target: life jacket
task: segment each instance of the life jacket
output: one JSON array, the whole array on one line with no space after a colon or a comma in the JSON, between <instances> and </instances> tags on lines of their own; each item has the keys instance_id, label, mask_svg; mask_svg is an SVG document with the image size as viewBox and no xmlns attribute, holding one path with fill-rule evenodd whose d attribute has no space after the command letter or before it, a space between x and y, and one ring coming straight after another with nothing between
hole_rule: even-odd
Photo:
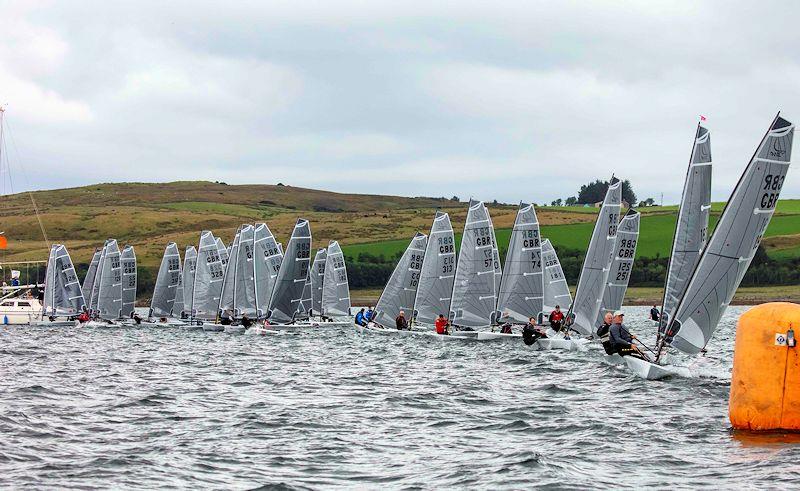
<instances>
[{"instance_id":1,"label":"life jacket","mask_svg":"<svg viewBox=\"0 0 800 491\"><path fill-rule=\"evenodd\" d=\"M597 332L598 337L601 342L604 349L607 354L613 354L614 350L610 338L610 325L605 323L598 327Z\"/></svg>"},{"instance_id":2,"label":"life jacket","mask_svg":"<svg viewBox=\"0 0 800 491\"><path fill-rule=\"evenodd\" d=\"M435 327L437 334L445 334L446 332L447 321L445 319L441 319L437 318L435 322Z\"/></svg>"},{"instance_id":3,"label":"life jacket","mask_svg":"<svg viewBox=\"0 0 800 491\"><path fill-rule=\"evenodd\" d=\"M559 311L554 311L550 313L549 321L552 323L560 323L564 320L564 316L563 312Z\"/></svg>"}]
</instances>

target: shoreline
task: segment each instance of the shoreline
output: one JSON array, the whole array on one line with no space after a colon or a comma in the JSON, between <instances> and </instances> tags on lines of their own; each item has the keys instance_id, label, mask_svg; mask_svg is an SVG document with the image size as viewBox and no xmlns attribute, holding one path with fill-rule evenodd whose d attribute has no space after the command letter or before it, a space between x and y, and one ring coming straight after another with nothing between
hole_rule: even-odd
<instances>
[{"instance_id":1,"label":"shoreline","mask_svg":"<svg viewBox=\"0 0 800 491\"><path fill-rule=\"evenodd\" d=\"M730 305L756 305L771 302L790 302L800 304L800 285L783 286L743 287L738 289L734 298ZM661 305L662 297L662 287L630 287L626 294L624 304L630 306L644 306ZM359 305L374 306L381 293L382 289L352 289L351 294L351 305ZM575 288L571 287L573 295Z\"/></svg>"}]
</instances>

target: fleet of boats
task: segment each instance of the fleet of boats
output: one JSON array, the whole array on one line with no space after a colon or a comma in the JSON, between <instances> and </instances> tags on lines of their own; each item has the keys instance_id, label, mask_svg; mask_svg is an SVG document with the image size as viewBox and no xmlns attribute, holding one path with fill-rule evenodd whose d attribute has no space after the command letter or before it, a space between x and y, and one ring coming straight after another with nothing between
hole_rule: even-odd
<instances>
[{"instance_id":1,"label":"fleet of boats","mask_svg":"<svg viewBox=\"0 0 800 491\"><path fill-rule=\"evenodd\" d=\"M190 329L261 335L326 326L350 327L364 334L432 336L443 341L462 342L520 340L519 327L533 320L541 326L555 305L568 307L564 332L551 332L533 343L534 349L584 349L596 345L595 335L605 313L621 308L634 265L641 215L634 209L622 209L622 182L613 175L595 222L573 300L556 252L549 240L542 238L535 207L520 202L503 266L490 211L481 200L470 200L458 251L450 215L437 210L429 234L415 233L392 273L367 324L353 324L345 258L339 243L334 240L311 256L312 236L309 221L298 219L284 250L265 223L245 224L238 229L229 248L210 231L202 231L197 246L187 246L182 259L177 243L170 242L164 250L147 318L136 315L137 263L133 246L120 247L114 238L95 251L82 285L66 247L57 243L50 249L41 314L33 325L72 325L84 311L89 318L88 327L126 326L134 323L156 327L183 326ZM666 280L654 355L651 360L607 355L606 362L626 365L638 376L649 379L685 374L685 369L670 364L670 349L693 355L704 349L746 272L774 212L790 161L794 125L776 115L733 191L712 235L708 236L712 165L709 130L698 124L686 175ZM443 335L432 327L441 314L451 326ZM410 324L398 328L396 320L402 312Z\"/></svg>"}]
</instances>

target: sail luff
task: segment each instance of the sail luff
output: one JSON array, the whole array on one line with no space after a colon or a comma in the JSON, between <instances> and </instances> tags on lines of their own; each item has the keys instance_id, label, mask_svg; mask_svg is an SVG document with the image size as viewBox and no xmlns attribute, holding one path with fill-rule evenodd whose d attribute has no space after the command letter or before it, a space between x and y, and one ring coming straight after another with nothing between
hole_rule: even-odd
<instances>
[{"instance_id":1,"label":"sail luff","mask_svg":"<svg viewBox=\"0 0 800 491\"><path fill-rule=\"evenodd\" d=\"M174 306L180 275L180 256L177 244L171 241L165 249L157 276L153 294L151 301L150 315L155 315L161 317L168 317L173 315Z\"/></svg>"},{"instance_id":2,"label":"sail luff","mask_svg":"<svg viewBox=\"0 0 800 491\"><path fill-rule=\"evenodd\" d=\"M327 248L322 248L316 252L310 273L311 282L312 304L312 314L321 315L322 311L322 294L324 282L324 276L327 253Z\"/></svg>"},{"instance_id":3,"label":"sail luff","mask_svg":"<svg viewBox=\"0 0 800 491\"><path fill-rule=\"evenodd\" d=\"M290 323L294 320L304 287L310 264L311 231L308 221L304 219L298 219L286 248L283 260L281 264L275 286L270 299L268 317L272 323Z\"/></svg>"},{"instance_id":4,"label":"sail luff","mask_svg":"<svg viewBox=\"0 0 800 491\"><path fill-rule=\"evenodd\" d=\"M572 302L572 297L564 274L555 250L548 238L542 241L542 263L544 268L543 291L543 312L548 315L557 306L569 306Z\"/></svg>"},{"instance_id":5,"label":"sail luff","mask_svg":"<svg viewBox=\"0 0 800 491\"><path fill-rule=\"evenodd\" d=\"M595 321L595 326L599 326L603 322L605 313L619 310L622 306L632 272L639 235L640 213L630 208L618 226L614 250L614 257L610 270L607 284L604 292L600 310Z\"/></svg>"},{"instance_id":6,"label":"sail luff","mask_svg":"<svg viewBox=\"0 0 800 491\"><path fill-rule=\"evenodd\" d=\"M121 254L122 280L122 317L127 318L131 317L134 311L136 298L137 286L137 264L135 252L133 246L128 245L123 250Z\"/></svg>"},{"instance_id":7,"label":"sail luff","mask_svg":"<svg viewBox=\"0 0 800 491\"><path fill-rule=\"evenodd\" d=\"M450 306L455 276L455 243L453 231L449 216L446 212L437 211L432 225L427 244L414 306L414 322L418 324L433 325L439 314L448 316L450 312Z\"/></svg>"},{"instance_id":8,"label":"sail luff","mask_svg":"<svg viewBox=\"0 0 800 491\"><path fill-rule=\"evenodd\" d=\"M101 250L95 249L86 274L82 287L83 296L88 306L91 301L92 291L101 254Z\"/></svg>"},{"instance_id":9,"label":"sail luff","mask_svg":"<svg viewBox=\"0 0 800 491\"><path fill-rule=\"evenodd\" d=\"M322 316L335 317L349 316L351 306L349 292L349 287L344 256L340 246L337 241L330 241L327 249L322 298Z\"/></svg>"},{"instance_id":10,"label":"sail luff","mask_svg":"<svg viewBox=\"0 0 800 491\"><path fill-rule=\"evenodd\" d=\"M188 246L185 251L184 259L183 276L182 282L183 286L184 308L182 313L191 316L191 312L193 311L194 283L197 259L197 249L193 246Z\"/></svg>"},{"instance_id":11,"label":"sail luff","mask_svg":"<svg viewBox=\"0 0 800 491\"><path fill-rule=\"evenodd\" d=\"M220 301L222 284L224 274L221 260L219 243L210 231L202 231L198 246L192 297L192 317L204 320L216 320L218 316L218 309Z\"/></svg>"},{"instance_id":12,"label":"sail luff","mask_svg":"<svg viewBox=\"0 0 800 491\"><path fill-rule=\"evenodd\" d=\"M122 277L120 257L120 251L116 239L108 239L104 247L104 253L102 257L102 264L98 294L98 315L101 319L108 320L112 320L120 318L122 309Z\"/></svg>"},{"instance_id":13,"label":"sail luff","mask_svg":"<svg viewBox=\"0 0 800 491\"><path fill-rule=\"evenodd\" d=\"M254 232L254 251L255 262L254 267L257 317L262 318L266 316L272 292L283 257L282 252L268 226L264 223L258 223Z\"/></svg>"}]
</instances>

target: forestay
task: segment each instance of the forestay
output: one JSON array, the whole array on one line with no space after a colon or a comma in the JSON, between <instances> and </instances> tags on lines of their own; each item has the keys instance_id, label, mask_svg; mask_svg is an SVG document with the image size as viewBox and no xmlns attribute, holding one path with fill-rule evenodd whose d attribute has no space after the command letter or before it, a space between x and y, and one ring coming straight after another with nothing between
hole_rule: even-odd
<instances>
[{"instance_id":1,"label":"forestay","mask_svg":"<svg viewBox=\"0 0 800 491\"><path fill-rule=\"evenodd\" d=\"M448 214L437 210L430 232L420 276L420 280L414 305L414 319L416 323L433 325L439 314L449 315L455 275L455 245L453 229Z\"/></svg>"},{"instance_id":2,"label":"forestay","mask_svg":"<svg viewBox=\"0 0 800 491\"><path fill-rule=\"evenodd\" d=\"M273 291L270 299L268 316L272 323L289 323L293 321L301 298L309 268L311 240L311 233L308 221L303 219L298 219L286 248L286 252L282 261Z\"/></svg>"},{"instance_id":3,"label":"forestay","mask_svg":"<svg viewBox=\"0 0 800 491\"><path fill-rule=\"evenodd\" d=\"M283 255L271 231L265 223L260 223L256 225L254 233L254 255L255 261L254 268L255 280L256 302L258 312L257 316L261 318L265 317L274 284L279 270Z\"/></svg>"},{"instance_id":4,"label":"forestay","mask_svg":"<svg viewBox=\"0 0 800 491\"><path fill-rule=\"evenodd\" d=\"M135 252L133 246L128 245L121 251L122 285L122 317L127 318L131 317L134 311L137 291L137 262Z\"/></svg>"},{"instance_id":5,"label":"forestay","mask_svg":"<svg viewBox=\"0 0 800 491\"><path fill-rule=\"evenodd\" d=\"M184 303L183 313L184 313L190 316L193 308L194 281L197 261L197 249L193 246L188 246L185 252L182 279L182 284Z\"/></svg>"},{"instance_id":6,"label":"forestay","mask_svg":"<svg viewBox=\"0 0 800 491\"><path fill-rule=\"evenodd\" d=\"M65 246L60 244L54 244L51 249L45 283L44 312L46 316L68 316L75 315L84 310L85 306L85 300L82 293L80 284L73 263Z\"/></svg>"},{"instance_id":7,"label":"forestay","mask_svg":"<svg viewBox=\"0 0 800 491\"><path fill-rule=\"evenodd\" d=\"M427 242L427 235L418 232L413 238L397 264L384 289L376 305L374 320L377 324L387 327L396 327L395 320L400 311L404 311L406 319L410 318L413 309L413 305L417 290Z\"/></svg>"},{"instance_id":8,"label":"forestay","mask_svg":"<svg viewBox=\"0 0 800 491\"><path fill-rule=\"evenodd\" d=\"M659 330L662 334L680 298L684 293L707 239L711 201L712 160L710 146L710 134L706 128L698 125L685 180L670 257L662 304L661 319Z\"/></svg>"},{"instance_id":9,"label":"forestay","mask_svg":"<svg viewBox=\"0 0 800 491\"><path fill-rule=\"evenodd\" d=\"M158 273L151 302L150 316L167 317L172 316L178 286L181 275L181 265L178 247L176 243L170 242L166 247Z\"/></svg>"},{"instance_id":10,"label":"forestay","mask_svg":"<svg viewBox=\"0 0 800 491\"><path fill-rule=\"evenodd\" d=\"M539 224L534 207L530 204L521 203L519 207L510 238L509 246L503 271L497 309L500 313L503 321L527 322L530 317L539 318L539 314L543 311L543 285L542 252Z\"/></svg>"},{"instance_id":11,"label":"forestay","mask_svg":"<svg viewBox=\"0 0 800 491\"><path fill-rule=\"evenodd\" d=\"M572 302L572 296L555 250L548 239L544 239L542 243L542 261L544 268L543 291L543 312L548 314L558 306L569 306Z\"/></svg>"},{"instance_id":12,"label":"forestay","mask_svg":"<svg viewBox=\"0 0 800 491\"><path fill-rule=\"evenodd\" d=\"M198 319L213 320L217 318L223 279L223 269L219 252L218 244L211 231L202 231L198 248L192 298L192 316Z\"/></svg>"},{"instance_id":13,"label":"forestay","mask_svg":"<svg viewBox=\"0 0 800 491\"><path fill-rule=\"evenodd\" d=\"M108 320L117 319L121 317L122 302L122 274L120 256L120 251L116 239L108 239L105 244L101 263L99 267L100 273L99 280L98 303L98 315L101 319Z\"/></svg>"},{"instance_id":14,"label":"forestay","mask_svg":"<svg viewBox=\"0 0 800 491\"><path fill-rule=\"evenodd\" d=\"M596 221L579 280L574 301L571 307L568 317L571 329L585 335L591 335L596 328L594 324L601 306L602 299L608 279L614 248L620 212L622 184L618 179L612 178Z\"/></svg>"},{"instance_id":15,"label":"forestay","mask_svg":"<svg viewBox=\"0 0 800 491\"><path fill-rule=\"evenodd\" d=\"M703 349L713 334L721 317L734 295L753 258L773 214L790 164L794 125L777 115L742 175L725 207L708 244L703 251L684 295L677 306L667 332L667 342L684 353L697 353Z\"/></svg>"},{"instance_id":16,"label":"forestay","mask_svg":"<svg viewBox=\"0 0 800 491\"><path fill-rule=\"evenodd\" d=\"M87 305L90 303L92 292L101 255L101 250L97 249L94 253L89 265L82 287L83 296Z\"/></svg>"},{"instance_id":17,"label":"forestay","mask_svg":"<svg viewBox=\"0 0 800 491\"><path fill-rule=\"evenodd\" d=\"M349 286L344 257L342 250L337 241L330 241L327 249L322 298L322 315L329 317L334 317L349 316L351 304L349 293Z\"/></svg>"},{"instance_id":18,"label":"forestay","mask_svg":"<svg viewBox=\"0 0 800 491\"><path fill-rule=\"evenodd\" d=\"M607 285L604 292L600 310L594 326L598 326L603 322L603 318L606 312L614 312L621 308L629 282L634 262L639 233L640 219L640 212L630 209L619 224L616 237L614 253L614 259L611 266Z\"/></svg>"},{"instance_id":19,"label":"forestay","mask_svg":"<svg viewBox=\"0 0 800 491\"><path fill-rule=\"evenodd\" d=\"M322 311L322 293L323 289L325 265L327 256L327 248L322 248L317 251L309 274L311 281L312 305L312 314L320 315Z\"/></svg>"},{"instance_id":20,"label":"forestay","mask_svg":"<svg viewBox=\"0 0 800 491\"><path fill-rule=\"evenodd\" d=\"M468 211L457 264L451 304L451 317L453 325L468 327L485 327L492 323L496 305L495 288L495 271L493 249L492 229L486 207L479 201L471 200Z\"/></svg>"}]
</instances>

